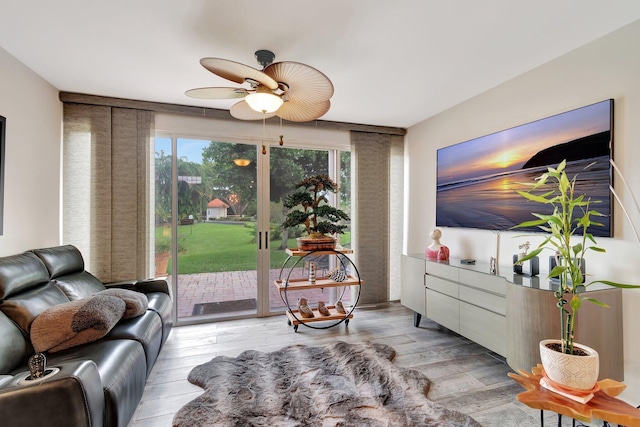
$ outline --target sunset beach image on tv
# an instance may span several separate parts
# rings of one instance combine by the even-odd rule
[[[612,236],[611,217],[611,198],[609,190],[612,175],[609,161],[612,153],[613,100],[606,100],[601,102],[464,142],[437,150],[437,172],[436,225],[442,227],[458,227],[505,231],[522,222],[533,219],[532,212],[541,213],[551,213],[552,208],[545,212],[540,204],[533,204],[517,194],[515,190],[526,189],[520,183],[529,182],[566,159],[568,178],[573,178],[577,173],[576,194],[585,194],[595,202],[592,207],[606,216],[597,219],[604,225],[588,229],[594,236],[607,237]],[[517,231],[541,231],[537,229],[521,229]]]

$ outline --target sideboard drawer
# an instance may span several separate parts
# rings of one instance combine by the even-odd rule
[[[460,302],[460,334],[495,352],[506,358],[507,348],[507,326],[506,317],[490,312],[464,302]]]
[[[453,331],[458,333],[460,328],[459,307],[459,300],[450,297],[433,290],[427,289],[426,294],[427,316],[428,318]]]
[[[476,306],[489,310],[499,315],[506,316],[506,301],[505,297],[500,296],[462,285],[459,285],[459,296],[460,300],[465,301]]]
[[[435,290],[446,295],[450,296],[454,298],[458,298],[459,294],[458,288],[458,284],[447,280],[444,280],[434,276],[426,276],[426,287],[429,289]]]
[[[507,284],[505,278],[501,276],[487,274],[461,269],[459,275],[460,279],[460,283],[481,289],[501,295],[506,295],[506,288]]]
[[[426,272],[428,275],[432,275],[440,277],[451,281],[458,282],[458,275],[459,269],[448,264],[440,263],[433,261],[426,261]]]

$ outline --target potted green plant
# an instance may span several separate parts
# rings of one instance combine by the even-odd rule
[[[169,236],[162,236],[156,238],[155,243],[155,276],[157,277],[166,276],[167,274],[168,264],[170,256],[171,246],[171,240]]]
[[[342,234],[347,225],[339,223],[343,220],[350,220],[349,216],[341,210],[329,205],[327,194],[338,192],[338,185],[327,175],[322,174],[305,178],[294,187],[299,190],[287,196],[283,203],[285,208],[290,209],[283,223],[284,228],[295,228],[301,225],[305,227],[308,236],[297,238],[299,250],[330,249],[335,248],[336,240],[331,234]]]
[[[584,256],[589,251],[604,253],[605,249],[598,247],[593,235],[587,230],[591,226],[603,226],[591,217],[604,216],[596,210],[592,209],[591,205],[600,202],[591,200],[586,194],[575,194],[576,175],[571,179],[566,175],[566,160],[560,163],[557,168],[550,168],[532,183],[525,183],[526,191],[516,191],[523,197],[533,202],[552,206],[554,211],[550,214],[532,213],[537,219],[520,223],[513,228],[536,227],[548,234],[538,247],[515,262],[524,262],[537,256],[544,250],[551,250],[555,259],[555,265],[549,273],[548,278],[558,278],[558,288],[554,293],[560,313],[560,340],[544,340],[540,343],[541,357],[546,374],[553,381],[571,389],[591,390],[597,382],[599,365],[597,352],[588,347],[574,342],[577,314],[584,302],[590,302],[605,307],[609,307],[598,300],[581,295],[591,284],[600,283],[619,288],[635,288],[639,286],[623,284],[602,280],[586,282],[583,272]],[[587,376],[582,372],[575,376],[576,366],[590,366],[591,371]],[[559,372],[552,368],[559,368]]]

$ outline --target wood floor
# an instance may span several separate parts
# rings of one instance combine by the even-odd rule
[[[170,426],[174,414],[183,405],[201,394],[202,389],[189,383],[186,378],[192,368],[218,355],[235,356],[248,349],[269,352],[291,344],[317,345],[338,340],[349,342],[371,341],[391,345],[398,352],[394,363],[417,370],[425,374],[433,383],[427,397],[449,408],[469,414],[484,426],[527,427],[540,426],[540,413],[517,402],[515,395],[524,390],[506,375],[511,370],[500,356],[458,335],[443,329],[433,322],[423,319],[419,328],[413,327],[413,313],[396,302],[378,307],[358,307],[348,327],[343,324],[324,330],[310,329],[301,325],[296,334],[287,324],[284,316],[239,320],[174,328],[154,367],[130,427]],[[545,425],[557,425],[557,417],[546,411]],[[571,426],[570,420],[564,419],[563,425]]]

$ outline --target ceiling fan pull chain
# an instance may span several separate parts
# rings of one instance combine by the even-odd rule
[[[263,111],[263,126],[262,145],[262,154],[265,155],[266,155],[265,137],[266,127],[266,113],[267,112]]]
[[[283,146],[284,142],[283,140],[282,123],[282,117],[279,117],[280,121],[280,132],[279,145],[282,146]]]

